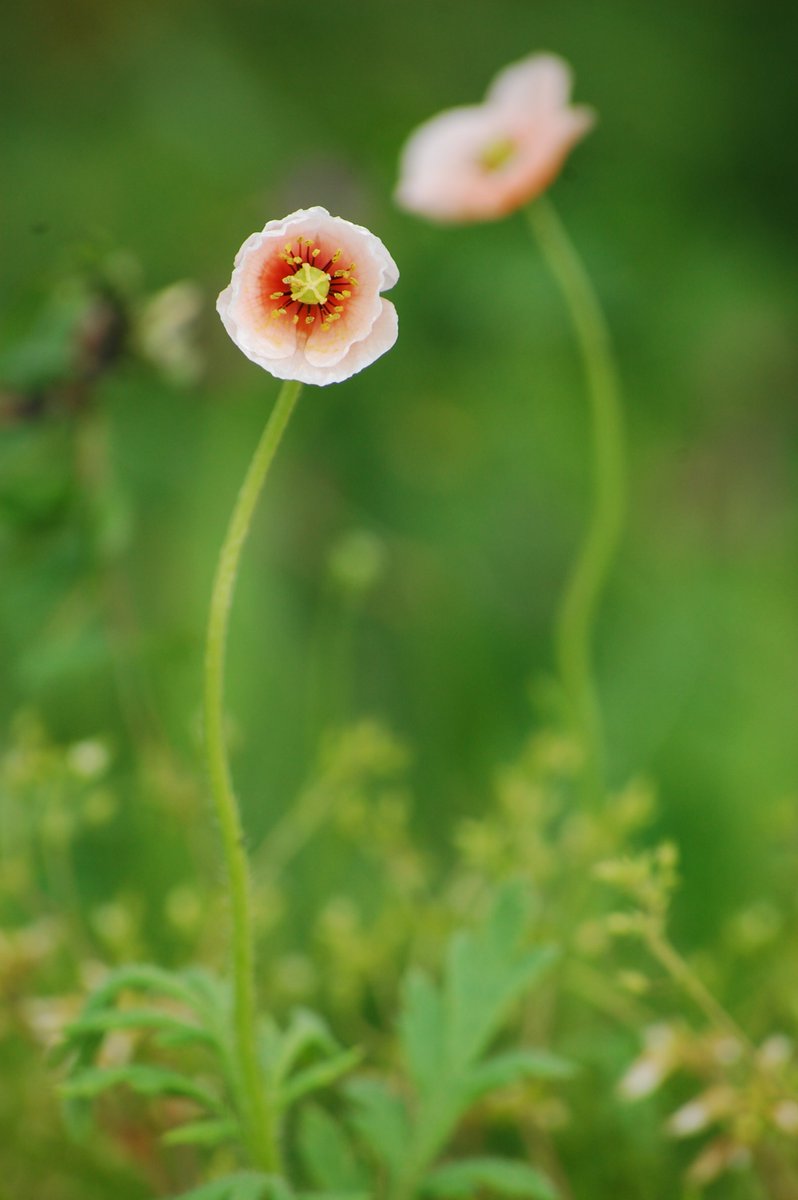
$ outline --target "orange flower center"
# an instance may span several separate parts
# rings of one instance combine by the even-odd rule
[[[355,263],[343,268],[334,265],[341,260],[343,252],[340,248],[331,253],[315,245],[315,239],[301,236],[285,244],[282,251],[265,266],[260,279],[261,302],[274,319],[288,318],[296,325],[311,326],[319,319],[322,330],[328,330],[333,323],[341,319],[358,282],[354,275]]]

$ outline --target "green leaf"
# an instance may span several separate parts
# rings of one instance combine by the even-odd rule
[[[286,1109],[303,1096],[329,1086],[360,1063],[362,1054],[359,1048],[354,1048],[335,1055],[296,1073],[283,1086],[279,1094],[280,1107]]]
[[[522,1197],[531,1200],[557,1200],[557,1194],[551,1182],[541,1173],[527,1164],[511,1160],[484,1158],[444,1164],[426,1175],[421,1190],[428,1195],[456,1199],[462,1197],[471,1200],[477,1190],[497,1193],[502,1196]]]
[[[79,1017],[64,1030],[64,1037],[67,1042],[79,1041],[88,1036],[92,1036],[115,1030],[150,1030],[171,1035],[185,1041],[201,1042],[215,1045],[215,1037],[207,1030],[178,1016],[155,1009],[131,1009],[107,1009]]]
[[[445,1015],[441,993],[425,973],[416,969],[409,972],[405,979],[403,990],[403,1004],[399,1022],[400,1037],[411,1080],[421,1094],[434,1089],[445,1069],[444,1058],[446,1042]]]
[[[525,930],[527,911],[526,892],[522,884],[510,883],[500,889],[493,909],[481,929],[455,935],[450,942],[445,993],[448,1033],[447,1057],[451,1066],[460,1070],[476,1059],[495,1035],[507,1015],[509,1008],[554,959],[555,951],[549,946],[522,954],[519,944]]]
[[[193,1100],[210,1111],[224,1113],[224,1107],[214,1094],[194,1081],[177,1072],[157,1067],[133,1064],[112,1068],[88,1068],[76,1074],[61,1086],[60,1091],[68,1099],[92,1099],[112,1087],[125,1086],[141,1095],[152,1097],[166,1095],[179,1096]]]
[[[522,1079],[562,1080],[572,1077],[575,1072],[573,1064],[558,1056],[543,1050],[533,1049],[522,1049],[497,1055],[470,1068],[462,1083],[463,1091],[468,1104],[491,1091],[508,1086]]]
[[[287,1029],[282,1033],[273,1025],[264,1027],[264,1039],[267,1063],[276,1085],[287,1078],[304,1055],[314,1050],[329,1054],[335,1054],[340,1048],[325,1021],[317,1014],[307,1009],[298,1009],[293,1012]]]
[[[125,991],[134,991],[159,994],[179,1001],[195,1009],[203,1003],[193,978],[185,977],[150,964],[131,964],[113,970],[87,1000],[85,1012],[94,1012],[111,1004],[119,994]]]
[[[368,1191],[314,1191],[312,1192],[301,1192],[296,1195],[295,1200],[374,1200],[373,1193]]]
[[[353,1105],[352,1124],[364,1142],[371,1150],[379,1162],[383,1164],[392,1178],[396,1179],[400,1175],[407,1153],[411,1135],[407,1111],[401,1100],[378,1081],[370,1079],[357,1079],[349,1082],[345,1090]]]
[[[346,1135],[339,1125],[324,1109],[311,1105],[303,1109],[297,1132],[297,1149],[306,1172],[313,1184],[343,1191],[361,1190],[368,1185],[363,1171],[359,1165]]]
[[[196,1007],[224,1018],[232,1009],[233,1000],[231,987],[228,981],[203,968],[194,966],[187,968],[181,972],[179,977],[190,990],[194,997]]]
[[[312,1192],[301,1192],[296,1195],[295,1200],[374,1200],[373,1193],[366,1191],[314,1191]]]
[[[290,1188],[283,1179],[258,1172],[239,1172],[218,1178],[180,1195],[172,1200],[292,1200],[293,1194]]]
[[[81,1014],[73,1026],[97,1018],[100,1013],[114,1011],[113,1006],[120,994],[127,991],[158,995],[177,1001],[195,1012],[203,1026],[213,1029],[219,1026],[219,1014],[211,998],[211,979],[203,972],[187,972],[182,976],[148,964],[135,964],[121,967],[110,972],[104,981],[88,998]],[[53,1061],[59,1062],[75,1054],[75,1066],[84,1067],[93,1061],[99,1049],[105,1030],[99,1029],[93,1037],[87,1031],[76,1045],[73,1039],[58,1046],[51,1056]]]
[[[160,1140],[167,1146],[182,1145],[190,1145],[215,1146],[239,1138],[241,1132],[239,1123],[232,1119],[214,1119],[189,1122],[166,1132]]]

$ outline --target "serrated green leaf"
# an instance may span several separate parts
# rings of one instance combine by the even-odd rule
[[[130,1064],[112,1068],[88,1068],[76,1074],[61,1086],[60,1091],[68,1099],[88,1100],[94,1098],[110,1088],[118,1086],[125,1086],[141,1095],[152,1097],[165,1095],[180,1096],[194,1101],[213,1112],[223,1113],[224,1107],[215,1095],[203,1086],[175,1071],[147,1065]]]
[[[422,1094],[432,1089],[440,1079],[443,1070],[446,1045],[445,1013],[441,993],[425,973],[419,970],[411,970],[405,978],[403,990],[403,1003],[399,1021],[400,1038],[410,1077],[417,1089]]]
[[[166,1033],[185,1041],[214,1044],[216,1039],[208,1030],[172,1014],[155,1009],[132,1009],[106,1009],[80,1017],[65,1028],[64,1037],[67,1042],[79,1041],[87,1037],[115,1030],[152,1030],[159,1033]]]
[[[508,884],[500,889],[492,911],[481,929],[455,935],[450,942],[445,992],[447,1019],[447,1056],[450,1066],[460,1071],[478,1057],[498,1031],[511,1006],[554,959],[556,953],[549,946],[522,954],[519,944],[525,928],[527,907],[525,891],[521,884]]]
[[[334,1192],[326,1191],[315,1191],[311,1192],[301,1192],[296,1194],[295,1200],[374,1200],[373,1193],[361,1191],[338,1191]]]
[[[94,1012],[109,1005],[122,992],[129,991],[159,994],[179,1001],[194,1009],[202,1002],[202,997],[192,979],[150,964],[130,964],[111,971],[101,984],[88,999],[84,1013]]]
[[[93,1019],[103,1012],[114,1011],[113,1006],[121,993],[128,991],[162,996],[177,1001],[196,1013],[204,1027],[218,1026],[218,1014],[213,1010],[206,987],[199,983],[199,973],[186,972],[184,976],[147,964],[132,964],[112,970],[100,986],[89,996],[80,1015],[74,1024]],[[77,1045],[74,1040],[59,1045],[51,1056],[53,1061],[59,1062],[73,1055],[76,1067],[86,1067],[95,1057],[103,1040],[104,1030],[99,1030],[94,1037],[86,1033]]]
[[[575,1070],[573,1064],[558,1056],[543,1050],[533,1049],[522,1049],[497,1055],[470,1068],[461,1084],[466,1104],[470,1103],[489,1092],[512,1084],[522,1079],[562,1080],[572,1077]]]
[[[239,1172],[218,1178],[171,1199],[174,1200],[292,1200],[293,1194],[289,1186],[283,1179],[258,1172]]]
[[[235,1140],[240,1136],[240,1127],[237,1121],[230,1119],[215,1119],[190,1122],[170,1130],[162,1136],[161,1141],[167,1146],[184,1145],[200,1145],[209,1147]]]
[[[484,1158],[450,1163],[440,1166],[427,1175],[422,1184],[422,1190],[426,1195],[456,1199],[463,1197],[470,1200],[476,1191],[535,1200],[557,1200],[557,1194],[552,1184],[543,1174],[527,1164],[511,1160]]]
[[[265,1024],[263,1041],[267,1067],[277,1086],[287,1078],[304,1055],[313,1050],[329,1054],[338,1053],[340,1047],[323,1018],[308,1009],[297,1009],[292,1014],[287,1029],[281,1033],[274,1025]]]
[[[407,1111],[401,1099],[376,1080],[366,1079],[357,1079],[349,1082],[344,1090],[353,1104],[352,1124],[364,1142],[393,1179],[399,1178],[410,1142],[411,1133]]]
[[[329,1086],[360,1063],[362,1054],[358,1047],[335,1055],[296,1073],[284,1084],[279,1094],[279,1102],[282,1109],[287,1109],[303,1096]]]
[[[193,966],[183,970],[179,977],[190,990],[194,997],[196,1005],[205,1011],[215,1013],[223,1017],[232,1009],[233,1001],[232,989],[228,980],[217,976],[204,968]]]
[[[344,1192],[361,1191],[366,1187],[367,1181],[343,1129],[324,1109],[311,1105],[303,1109],[297,1131],[297,1147],[302,1164],[312,1183],[320,1187],[330,1187]]]
[[[374,1200],[373,1193],[365,1191],[313,1191],[311,1192],[301,1192],[296,1194],[295,1200]]]

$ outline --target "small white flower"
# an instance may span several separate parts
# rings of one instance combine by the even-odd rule
[[[737,1095],[731,1087],[721,1084],[710,1088],[696,1098],[684,1105],[671,1115],[667,1123],[668,1132],[674,1137],[681,1138],[693,1136],[733,1111],[737,1101]]]
[[[344,380],[367,366],[393,346],[399,330],[395,307],[379,294],[395,285],[399,270],[381,240],[364,228],[329,214],[325,208],[313,207],[267,223],[262,231],[249,237],[238,252],[230,285],[218,296],[217,309],[229,335],[247,357],[277,377],[323,386]]]

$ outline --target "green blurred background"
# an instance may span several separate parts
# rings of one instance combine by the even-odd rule
[[[421,818],[443,834],[451,813],[479,805],[492,767],[515,747],[531,719],[529,689],[551,666],[550,621],[585,513],[587,435],[584,397],[566,318],[520,221],[438,231],[391,207],[398,146],[417,123],[443,107],[477,100],[498,67],[536,48],[555,49],[575,65],[576,97],[599,110],[599,128],[574,154],[553,194],[602,292],[615,333],[627,397],[632,470],[632,522],[600,631],[599,658],[615,778],[643,771],[660,781],[669,826],[682,840],[696,927],[709,928],[726,892],[759,887],[756,849],[763,809],[796,781],[797,620],[795,158],[794,6],[603,3],[338,3],[326,6],[256,3],[75,3],[12,6],[3,73],[2,328],[7,359],[77,257],[121,248],[137,258],[147,290],[189,277],[203,288],[208,377],[197,389],[175,391],[133,365],[99,385],[97,402],[110,410],[114,463],[132,523],[127,575],[159,714],[179,740],[196,717],[203,619],[211,564],[244,465],[276,387],[229,345],[212,309],[240,241],[267,219],[315,202],[372,227],[392,250],[403,274],[394,294],[403,328],[395,351],[344,387],[307,393],[274,477],[244,573],[232,645],[231,704],[245,734],[238,765],[244,797],[265,792],[250,814],[256,834],[302,778],[315,647],[346,614],[326,581],[331,548],[352,529],[372,532],[384,547],[384,571],[357,620],[348,704],[384,715],[415,747]],[[101,621],[59,619],[60,603],[81,563],[60,508],[72,486],[58,428],[3,431],[2,715],[33,703],[60,736],[78,737],[106,730],[116,714]],[[525,311],[501,293],[516,278],[530,297]]]
[[[422,836],[443,847],[454,816],[483,808],[495,768],[547,714],[553,615],[586,514],[588,437],[585,397],[566,315],[520,217],[468,229],[434,229],[392,207],[398,149],[414,126],[443,107],[477,101],[498,68],[536,49],[556,50],[574,64],[576,98],[597,108],[600,124],[571,158],[552,195],[591,271],[614,330],[628,407],[632,517],[601,619],[597,657],[615,783],[641,773],[657,781],[662,829],[680,842],[684,873],[678,930],[689,946],[711,940],[733,905],[768,893],[774,814],[794,793],[798,763],[798,536],[795,68],[798,10],[794,4],[529,0],[338,0],[334,3],[33,1],[6,6],[0,109],[3,179],[0,207],[0,380],[7,397],[0,441],[0,656],[2,724],[34,708],[57,741],[107,736],[130,771],[130,810],[112,857],[86,859],[98,897],[122,876],[160,887],[189,855],[179,837],[157,839],[158,808],[137,814],[134,766],[137,729],[197,763],[203,625],[213,561],[239,480],[278,388],[228,342],[212,308],[244,236],[291,209],[319,203],[376,231],[399,263],[400,341],[387,357],[341,387],[306,391],[271,480],[245,561],[232,634],[228,696],[237,732],[236,771],[254,843],[303,784],[322,729],[351,715],[377,713],[412,747],[417,823]],[[131,354],[101,372],[76,409],[56,402],[31,415],[14,400],[57,379],[78,280],[108,271],[143,295],[185,279],[200,286],[201,378],[182,387]],[[103,421],[109,449],[98,475],[92,436]],[[360,567],[374,575],[358,592],[351,577]]]

